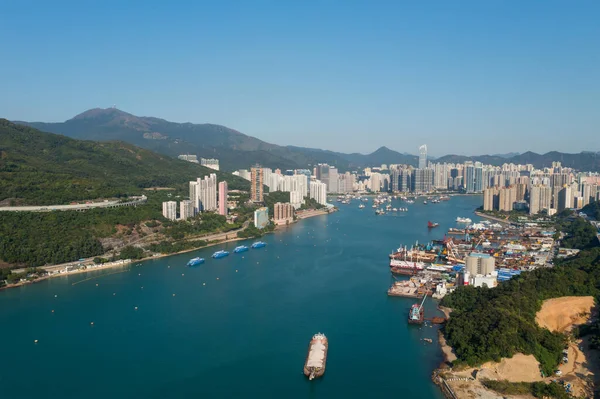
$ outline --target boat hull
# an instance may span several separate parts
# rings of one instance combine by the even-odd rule
[[[328,352],[328,341],[326,337],[321,341],[325,347],[323,363],[323,367],[316,369],[308,366],[309,356],[312,345],[317,342],[314,338],[309,344],[303,372],[305,376],[309,378],[309,380],[322,377],[324,374],[326,369],[326,365]]]

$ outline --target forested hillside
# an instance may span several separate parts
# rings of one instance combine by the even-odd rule
[[[201,166],[162,155],[122,142],[97,142],[76,140],[59,135],[48,133],[0,119],[0,202],[6,205],[29,204],[63,204],[72,201],[114,197],[122,197],[141,194],[144,188],[155,187],[176,187],[183,188],[189,181],[215,172]],[[217,172],[219,180],[227,180],[231,189],[248,189],[249,183],[245,180],[229,174]]]

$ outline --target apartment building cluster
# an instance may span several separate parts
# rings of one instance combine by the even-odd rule
[[[283,172],[277,168],[274,172],[272,169],[255,166],[250,171],[243,169],[232,173],[248,180],[251,182],[251,191],[250,199],[254,202],[258,203],[263,202],[264,196],[264,186],[267,185],[269,192],[280,191],[290,193],[290,203],[294,209],[299,209],[304,203],[306,197],[314,199],[320,204],[327,205],[327,184],[319,180],[312,176],[310,171],[305,169],[291,170]]]
[[[228,190],[228,186],[226,181],[218,182],[216,174],[211,174],[203,178],[199,178],[195,181],[189,181],[189,200],[183,200],[179,202],[179,216],[177,213],[177,201],[167,201],[162,204],[164,217],[171,220],[186,220],[201,212],[216,211],[221,215],[227,216],[228,210],[227,206]]]
[[[534,215],[543,212],[550,215],[569,209],[580,209],[592,201],[600,200],[600,175],[583,172],[577,173],[571,169],[562,167],[561,162],[554,162],[550,168],[535,169],[530,165],[510,165],[511,172],[518,173],[518,176],[511,175],[512,179],[496,179],[491,183],[495,185],[484,188],[484,210],[490,211],[494,210],[507,211],[528,209],[530,214]]]
[[[203,166],[214,170],[219,171],[219,160],[212,158],[202,158],[198,159],[197,155],[186,154],[178,155],[178,159],[194,163],[199,164]]]

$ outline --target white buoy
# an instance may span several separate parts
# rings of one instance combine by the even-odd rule
[[[137,305],[135,308],[134,306],[134,310],[138,310],[138,309]]]
[[[207,285],[205,284],[207,283],[203,283],[203,286]]]
[[[141,286],[141,290],[142,289],[145,287]]]
[[[236,274],[238,272],[237,268],[236,270]]]
[[[50,311],[53,313],[54,313],[54,310]]]
[[[171,295],[174,297],[177,295],[174,293]]]
[[[183,272],[182,275],[183,276],[184,276]]]
[[[57,296],[58,295],[53,296],[56,298]]]
[[[94,322],[91,322],[90,325],[94,325]]]
[[[113,296],[117,295],[115,294],[117,293],[113,293]]]
[[[218,276],[216,279],[217,280],[219,280]]]
[[[170,268],[170,266],[167,267]]]
[[[96,284],[97,288],[99,285],[97,282]]]
[[[139,273],[138,276],[141,276],[141,273]]]
[[[34,343],[37,344],[38,342],[37,338],[36,340],[35,338]]]

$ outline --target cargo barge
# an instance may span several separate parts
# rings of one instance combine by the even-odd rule
[[[321,333],[318,333],[313,336],[311,341],[310,341],[307,355],[304,367],[304,373],[311,381],[312,379],[322,377],[325,371],[328,349],[328,341],[325,335]]]

